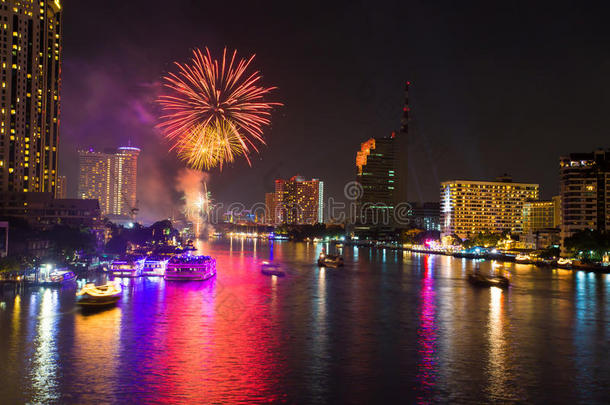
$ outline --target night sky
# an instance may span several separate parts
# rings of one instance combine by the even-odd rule
[[[209,179],[214,199],[225,202],[240,201],[249,204],[264,200],[264,192],[273,190],[273,180],[300,174],[325,180],[327,194],[342,199],[344,183],[355,179],[355,154],[361,142],[372,136],[384,136],[399,128],[405,80],[411,80],[411,110],[409,199],[437,201],[440,181],[456,178],[479,180],[491,179],[507,171],[518,181],[540,183],[543,199],[558,193],[558,158],[562,154],[610,146],[608,139],[610,124],[610,31],[607,27],[607,11],[576,4],[528,2],[485,2],[477,3],[424,1],[328,2],[240,2],[109,0],[100,2],[64,0],[64,19],[60,172],[68,176],[70,195],[76,195],[78,171],[76,149],[92,146],[97,149],[131,144],[142,148],[138,197],[145,218],[164,217],[177,197],[173,184],[177,171],[181,166],[154,128],[158,111],[152,101],[158,92],[160,77],[171,68],[174,60],[187,61],[192,48],[207,46],[217,55],[225,45],[245,56],[256,52],[255,67],[263,73],[263,85],[279,87],[272,98],[285,104],[273,114],[273,125],[266,133],[267,144],[252,159],[252,168],[242,161],[220,171],[212,169]]]

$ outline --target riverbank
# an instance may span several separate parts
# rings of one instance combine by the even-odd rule
[[[472,260],[493,260],[501,262],[531,265],[544,268],[557,268],[569,270],[583,271],[587,271],[599,273],[610,273],[610,266],[605,266],[600,264],[586,263],[565,259],[560,263],[561,259],[554,260],[525,258],[519,257],[521,255],[500,252],[492,253],[479,253],[447,250],[415,247],[407,247],[396,244],[372,242],[368,241],[362,242],[347,241],[343,244],[350,246],[378,248],[405,251],[417,253],[440,255]]]

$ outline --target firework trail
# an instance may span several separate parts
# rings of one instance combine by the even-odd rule
[[[213,59],[207,47],[204,52],[196,48],[189,64],[174,63],[178,69],[177,73],[170,73],[164,77],[164,87],[168,92],[157,99],[164,113],[158,125],[171,145],[171,149],[177,150],[178,156],[191,167],[199,170],[208,169],[233,162],[236,157],[244,156],[250,164],[248,156],[252,151],[258,151],[257,144],[264,144],[263,129],[270,124],[271,110],[282,103],[267,102],[263,98],[275,87],[264,87],[260,85],[260,72],[247,73],[255,55],[247,59],[238,59],[236,51],[228,54],[225,47],[221,60]]]

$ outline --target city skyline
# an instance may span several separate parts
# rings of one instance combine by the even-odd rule
[[[409,180],[409,200],[435,200],[439,182],[450,178],[489,179],[507,171],[518,181],[540,183],[543,199],[558,193],[558,158],[565,153],[602,147],[608,123],[599,98],[609,81],[601,72],[580,65],[585,51],[597,61],[604,55],[587,43],[604,38],[597,14],[574,5],[568,8],[557,5],[545,12],[544,24],[535,24],[526,16],[518,27],[511,24],[518,5],[505,6],[507,11],[488,5],[485,9],[487,20],[480,20],[481,11],[467,7],[456,10],[455,4],[437,12],[430,6],[414,4],[371,6],[329,6],[325,18],[313,12],[314,5],[303,10],[304,17],[292,16],[289,24],[281,24],[282,6],[269,14],[245,5],[249,11],[237,16],[230,26],[219,26],[209,17],[223,12],[224,6],[214,5],[202,15],[186,2],[177,2],[161,19],[138,1],[123,5],[111,2],[92,5],[73,4],[65,30],[72,33],[63,44],[65,54],[61,153],[67,163],[62,170],[70,171],[74,151],[63,149],[69,145],[102,149],[129,140],[142,148],[143,188],[157,187],[156,178],[168,189],[179,166],[152,130],[155,121],[150,108],[159,78],[174,60],[185,60],[191,47],[207,45],[217,53],[227,44],[245,53],[257,53],[257,64],[278,88],[277,97],[286,105],[273,115],[273,126],[266,134],[268,144],[253,160],[251,169],[244,161],[210,174],[210,187],[219,200],[252,203],[273,185],[273,179],[301,173],[307,177],[326,177],[327,194],[341,197],[344,184],[354,178],[351,164],[354,148],[372,136],[384,137],[399,129],[403,99],[402,86],[405,80],[411,80],[412,171]],[[122,22],[114,32],[96,28],[104,19],[83,25],[87,19],[77,17],[92,14],[117,16]],[[306,17],[314,19],[320,29],[314,44],[298,32],[311,30]],[[366,35],[356,35],[363,48],[340,47],[351,40],[357,24],[364,25]],[[264,27],[277,25],[286,35],[273,39]],[[310,58],[324,60],[325,69],[306,61]],[[385,23],[404,15],[408,24]],[[146,27],[163,26],[168,20],[170,25],[158,33]],[[542,77],[548,66],[557,66],[552,75]],[[252,33],[244,37],[240,24]],[[178,50],[174,45],[178,40],[185,45]],[[335,32],[331,20],[343,29]],[[572,20],[577,14],[586,24]],[[154,54],[146,50],[155,42]],[[527,6],[533,14],[538,6]],[[85,45],[99,42],[100,48]],[[168,31],[177,37],[165,38]],[[96,32],[104,32],[104,41]]]
[[[77,2],[57,0],[1,0],[0,5],[0,332],[0,403],[365,403],[607,403],[610,336],[610,159],[608,99],[606,14],[585,5],[439,2],[197,2],[193,0]]]

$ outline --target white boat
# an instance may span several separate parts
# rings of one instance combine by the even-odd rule
[[[198,256],[183,255],[172,257],[169,261],[165,273],[165,280],[172,281],[201,281],[206,280],[216,275],[216,263],[215,259],[209,256]]]
[[[156,276],[161,277],[165,275],[165,273],[169,259],[169,257],[165,256],[159,256],[151,255],[146,258],[143,266],[142,275],[145,276],[154,277]]]
[[[145,258],[138,256],[126,256],[126,257],[115,260],[111,263],[109,271],[110,274],[116,277],[140,277],[144,266]]]

